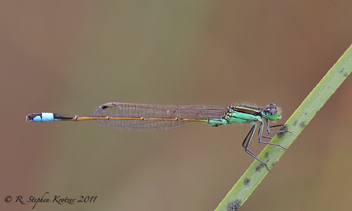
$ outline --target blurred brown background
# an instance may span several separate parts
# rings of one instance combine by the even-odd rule
[[[1,210],[30,210],[34,204],[4,203],[5,196],[41,197],[45,192],[49,192],[46,198],[53,199],[55,195],[77,199],[81,196],[98,196],[95,203],[64,204],[38,203],[34,210],[190,210],[194,211],[214,210],[253,160],[243,150],[240,144],[250,128],[250,125],[235,125],[213,128],[205,124],[192,124],[173,130],[150,133],[133,133],[111,130],[97,126],[91,122],[67,122],[29,123],[24,120],[28,113],[47,111],[72,114],[89,114],[95,107],[107,102],[121,102],[163,104],[202,104],[225,105],[246,102],[262,106],[274,102],[283,108],[283,124],[329,69],[352,43],[352,1],[309,1],[303,2],[253,1],[107,1],[100,3],[93,1],[2,1],[0,9],[0,62],[1,140],[0,155],[1,165],[0,182]],[[348,78],[306,128],[240,210],[352,210],[351,126],[352,79]],[[250,147],[258,154],[263,147],[254,141]]]

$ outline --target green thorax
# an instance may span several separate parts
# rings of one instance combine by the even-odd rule
[[[222,117],[209,117],[207,120],[208,123],[214,126],[237,123],[245,123],[256,124],[259,120],[259,122],[263,122],[263,119],[266,119],[270,121],[274,121],[281,118],[281,116],[278,110],[278,107],[274,104],[270,104],[268,105],[264,108],[258,108],[245,105],[243,105],[233,104],[228,107],[227,110]]]

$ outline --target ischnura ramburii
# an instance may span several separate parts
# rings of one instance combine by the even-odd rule
[[[266,132],[269,134],[284,133],[288,131],[282,129],[277,131],[270,131],[270,128],[275,127],[284,126],[282,125],[269,126],[269,121],[273,121],[281,119],[279,108],[274,104],[268,104],[265,108],[236,104],[232,104],[228,107],[224,106],[202,105],[178,105],[180,106],[166,105],[138,104],[111,102],[102,105],[93,110],[91,116],[69,115],[47,112],[28,114],[26,120],[32,122],[63,121],[77,121],[94,120],[99,125],[119,130],[143,132],[144,131],[151,131],[166,130],[178,127],[191,122],[204,122],[216,127],[223,125],[238,123],[248,123],[253,125],[242,143],[245,152],[266,166],[270,172],[268,165],[262,160],[257,157],[248,147],[259,122],[258,141],[259,143],[277,146],[286,149],[277,143],[263,142],[262,138],[272,139],[271,137],[263,135],[264,121],[266,125]]]

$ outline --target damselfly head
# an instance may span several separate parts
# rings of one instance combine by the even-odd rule
[[[264,111],[264,112],[269,120],[272,121],[274,121],[278,119],[281,119],[281,114],[280,116],[279,108],[275,105],[277,104],[272,103],[272,104],[267,105]]]

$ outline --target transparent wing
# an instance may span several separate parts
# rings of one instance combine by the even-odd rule
[[[91,116],[94,117],[104,116],[115,117],[134,117],[155,118],[167,118],[164,120],[94,120],[98,125],[108,127],[119,130],[132,131],[136,131],[140,132],[145,131],[149,131],[166,130],[184,125],[195,120],[205,120],[209,117],[222,117],[227,110],[227,107],[223,106],[203,105],[181,105],[177,106],[169,105],[137,104],[111,102],[102,105],[93,110]],[[180,121],[171,120],[171,119],[180,119]],[[184,121],[181,119],[189,119]],[[170,120],[166,119],[170,118]]]

